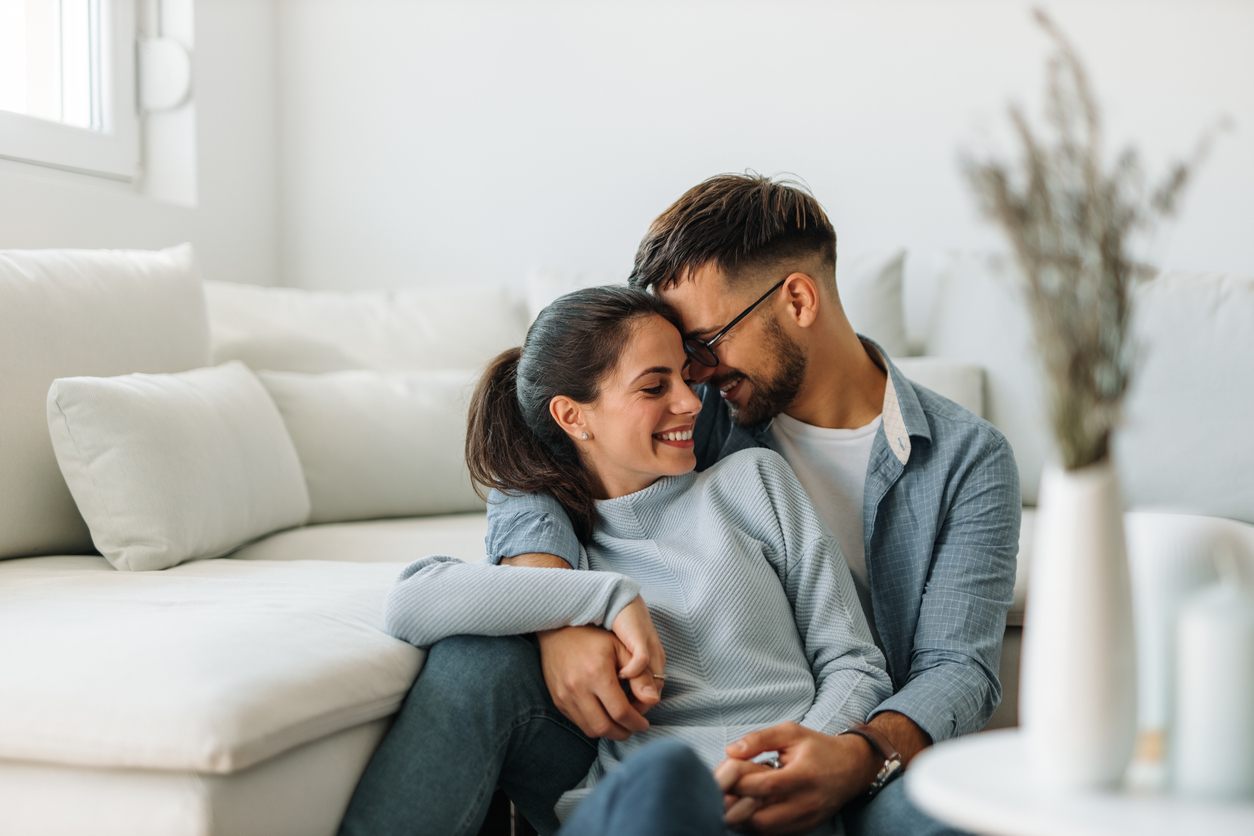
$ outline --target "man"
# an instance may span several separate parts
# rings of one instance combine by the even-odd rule
[[[968,411],[904,378],[874,343],[855,334],[839,302],[834,231],[817,200],[797,187],[758,176],[721,175],[692,188],[654,222],[638,250],[631,284],[653,289],[681,314],[691,378],[704,403],[694,431],[699,471],[748,446],[770,446],[786,458],[841,545],[871,631],[886,658],[895,693],[854,731],[831,737],[791,723],[765,729],[732,744],[716,774],[729,806],[728,823],[768,834],[805,832],[841,814],[851,834],[931,833],[945,830],[909,804],[896,774],[932,742],[981,729],[1001,699],[997,672],[1006,611],[1011,604],[1020,524],[1019,478],[1011,449],[997,429]],[[625,643],[599,627],[572,627],[541,634],[536,641],[487,639],[458,649],[436,647],[386,743],[368,771],[352,804],[377,809],[396,792],[370,775],[404,770],[404,726],[435,722],[455,705],[472,705],[451,741],[466,757],[479,797],[450,799],[450,806],[484,804],[497,780],[542,833],[557,829],[551,804],[587,770],[593,751],[589,738],[623,739],[649,726],[644,714],[655,699],[627,699],[618,676],[647,668],[646,636]],[[488,555],[515,565],[569,567],[578,564],[578,542],[561,506],[548,495],[496,496],[489,506]],[[776,769],[750,760],[769,750],[779,752]]]

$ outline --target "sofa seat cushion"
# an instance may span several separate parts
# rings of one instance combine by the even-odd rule
[[[300,745],[394,713],[421,667],[423,653],[382,632],[382,603],[400,568],[397,564],[312,561],[203,560],[152,573],[117,572],[100,556],[58,556],[0,561],[0,685],[0,758],[85,766],[232,773]]]
[[[277,561],[312,560],[407,563],[430,554],[448,554],[469,562],[483,559],[486,553],[485,540],[487,525],[486,512],[314,525],[277,533],[247,545],[230,555],[232,559]],[[398,575],[401,568],[399,564],[393,570]]]
[[[0,760],[0,808],[6,836],[260,836],[335,836],[354,788],[390,722],[378,720],[305,744],[250,768],[227,775],[209,775],[186,771],[93,768]]]

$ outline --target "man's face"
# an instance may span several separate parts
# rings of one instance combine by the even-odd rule
[[[795,399],[804,379],[806,359],[803,347],[790,338],[778,321],[784,287],[780,288],[713,346],[720,365],[711,368],[692,360],[686,370],[692,381],[716,387],[728,404],[733,421],[745,425],[757,425],[784,411]],[[684,337],[711,338],[757,299],[771,285],[767,282],[738,284],[730,289],[717,265],[706,264],[692,272],[689,278],[659,294],[681,314]],[[771,284],[781,277],[772,277]]]

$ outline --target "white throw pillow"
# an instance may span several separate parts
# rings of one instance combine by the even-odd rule
[[[217,282],[204,283],[214,364],[239,359],[254,369],[311,373],[361,369],[397,372],[481,368],[503,350],[522,344],[526,326],[524,306],[502,287],[457,284],[392,290],[346,292],[263,287]]]
[[[985,417],[1003,432],[1013,449],[1020,473],[1023,504],[1035,505],[1042,471],[1053,450],[1042,390],[1040,367],[1033,350],[1029,320],[1022,300],[1018,270],[1007,258],[984,254],[955,254],[948,268],[942,271],[927,343],[927,354],[969,362],[984,368]]]
[[[204,296],[190,244],[162,251],[0,250],[0,558],[46,554],[91,553],[91,536],[63,480],[49,439],[45,403],[49,387],[56,378],[80,375],[108,376],[136,372],[179,372],[209,363],[209,341]]]
[[[934,357],[907,357],[893,360],[900,371],[909,379],[961,405],[980,417],[984,417],[984,373],[980,366],[946,358]]]
[[[906,254],[904,248],[884,251],[864,253],[848,257],[838,255],[836,274],[838,293],[847,316],[855,331],[876,341],[892,357],[907,356],[908,348],[902,292],[904,263]]]
[[[259,374],[283,416],[302,463],[312,505],[311,523],[320,523],[483,510],[485,505],[474,492],[463,455],[469,398],[479,373],[468,371],[393,373],[351,371],[317,374],[263,371]]]
[[[275,405],[254,374],[239,362],[222,366],[166,375],[133,374],[109,378],[80,377],[56,379],[47,395],[47,416],[57,460],[97,548],[118,570],[164,569],[190,559],[217,557],[267,533],[305,523],[311,507],[296,451]]]

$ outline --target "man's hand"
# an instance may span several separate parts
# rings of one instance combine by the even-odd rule
[[[651,675],[665,671],[665,655],[644,602],[637,596],[615,619],[612,633],[598,627],[568,627],[538,633],[543,671],[550,694],[559,710],[589,736],[625,740],[633,733],[647,729],[649,725],[642,715],[660,700],[660,682]],[[541,568],[571,568],[564,560],[553,555],[534,553],[502,559],[501,565]],[[624,693],[620,678],[629,682],[630,696]]]
[[[728,825],[737,826],[747,823],[762,834],[784,834],[807,831],[830,819],[847,803],[868,790],[884,761],[863,737],[855,735],[828,736],[793,723],[784,723],[748,735],[725,749],[729,757],[715,770],[715,777],[724,792]],[[905,765],[918,753],[932,743],[930,737],[907,716],[888,710],[876,715],[869,724],[885,735],[902,756]],[[748,761],[763,752],[777,750],[782,767],[776,771]]]
[[[734,827],[748,824],[762,834],[786,834],[806,832],[833,818],[842,807],[869,787],[882,763],[865,740],[855,735],[831,736],[805,728],[796,723],[784,723],[748,735],[725,749],[730,758],[718,767],[714,775],[726,795],[740,798],[729,805],[727,823]],[[748,759],[770,750],[778,750],[781,768],[771,769],[752,763]]]
[[[631,655],[614,634],[594,625],[562,628],[538,633],[543,673],[552,698],[560,711],[590,737],[607,737],[620,742],[650,726],[642,714],[660,699],[655,687],[653,695],[628,700],[617,673],[631,659]]]

